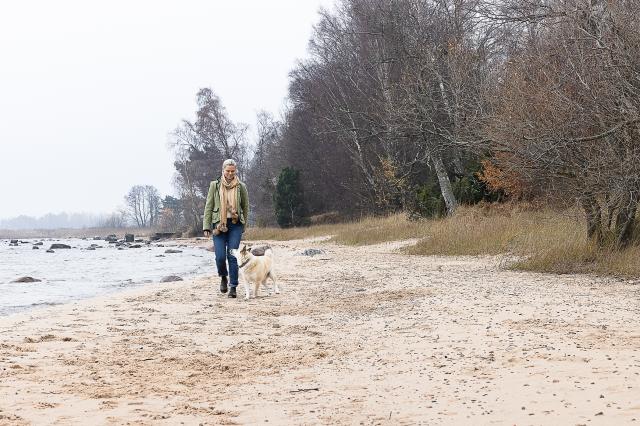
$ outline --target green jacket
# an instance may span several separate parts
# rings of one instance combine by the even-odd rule
[[[220,221],[220,205],[219,180],[213,180],[210,184],[205,207],[203,225],[203,230],[209,231],[215,226],[212,226]],[[246,185],[240,181],[236,204],[238,207],[238,215],[242,224],[246,224],[249,212],[249,201]]]

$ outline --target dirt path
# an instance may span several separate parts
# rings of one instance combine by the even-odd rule
[[[579,276],[558,276],[501,271],[496,258],[407,257],[392,251],[398,244],[351,248],[309,241],[274,243],[283,294],[246,301],[218,296],[212,277],[189,282],[153,285],[127,293],[0,319],[0,424],[265,424],[571,424],[632,424],[640,422],[640,284]],[[323,248],[325,254],[312,257],[298,255],[309,247]]]

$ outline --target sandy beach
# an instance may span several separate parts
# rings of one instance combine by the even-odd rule
[[[209,276],[185,282],[154,284],[117,294],[0,318],[0,424],[136,424],[389,424],[611,425],[640,423],[640,283],[607,278],[522,273],[503,270],[501,257],[471,258],[406,256],[397,252],[400,243],[348,248],[313,239],[272,243],[277,257],[276,271],[284,293],[245,301],[219,295],[213,267]],[[321,248],[325,253],[313,257],[299,255],[305,248]]]

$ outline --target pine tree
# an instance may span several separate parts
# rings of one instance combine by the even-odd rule
[[[303,195],[303,189],[300,180],[300,171],[286,166],[280,173],[278,179],[274,196],[274,206],[276,219],[280,227],[284,227],[298,226],[302,224],[306,211]]]

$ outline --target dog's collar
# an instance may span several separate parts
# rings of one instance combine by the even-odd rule
[[[239,264],[239,269],[240,269],[245,266],[246,266],[246,265],[250,260],[250,258],[249,258],[240,265]]]

